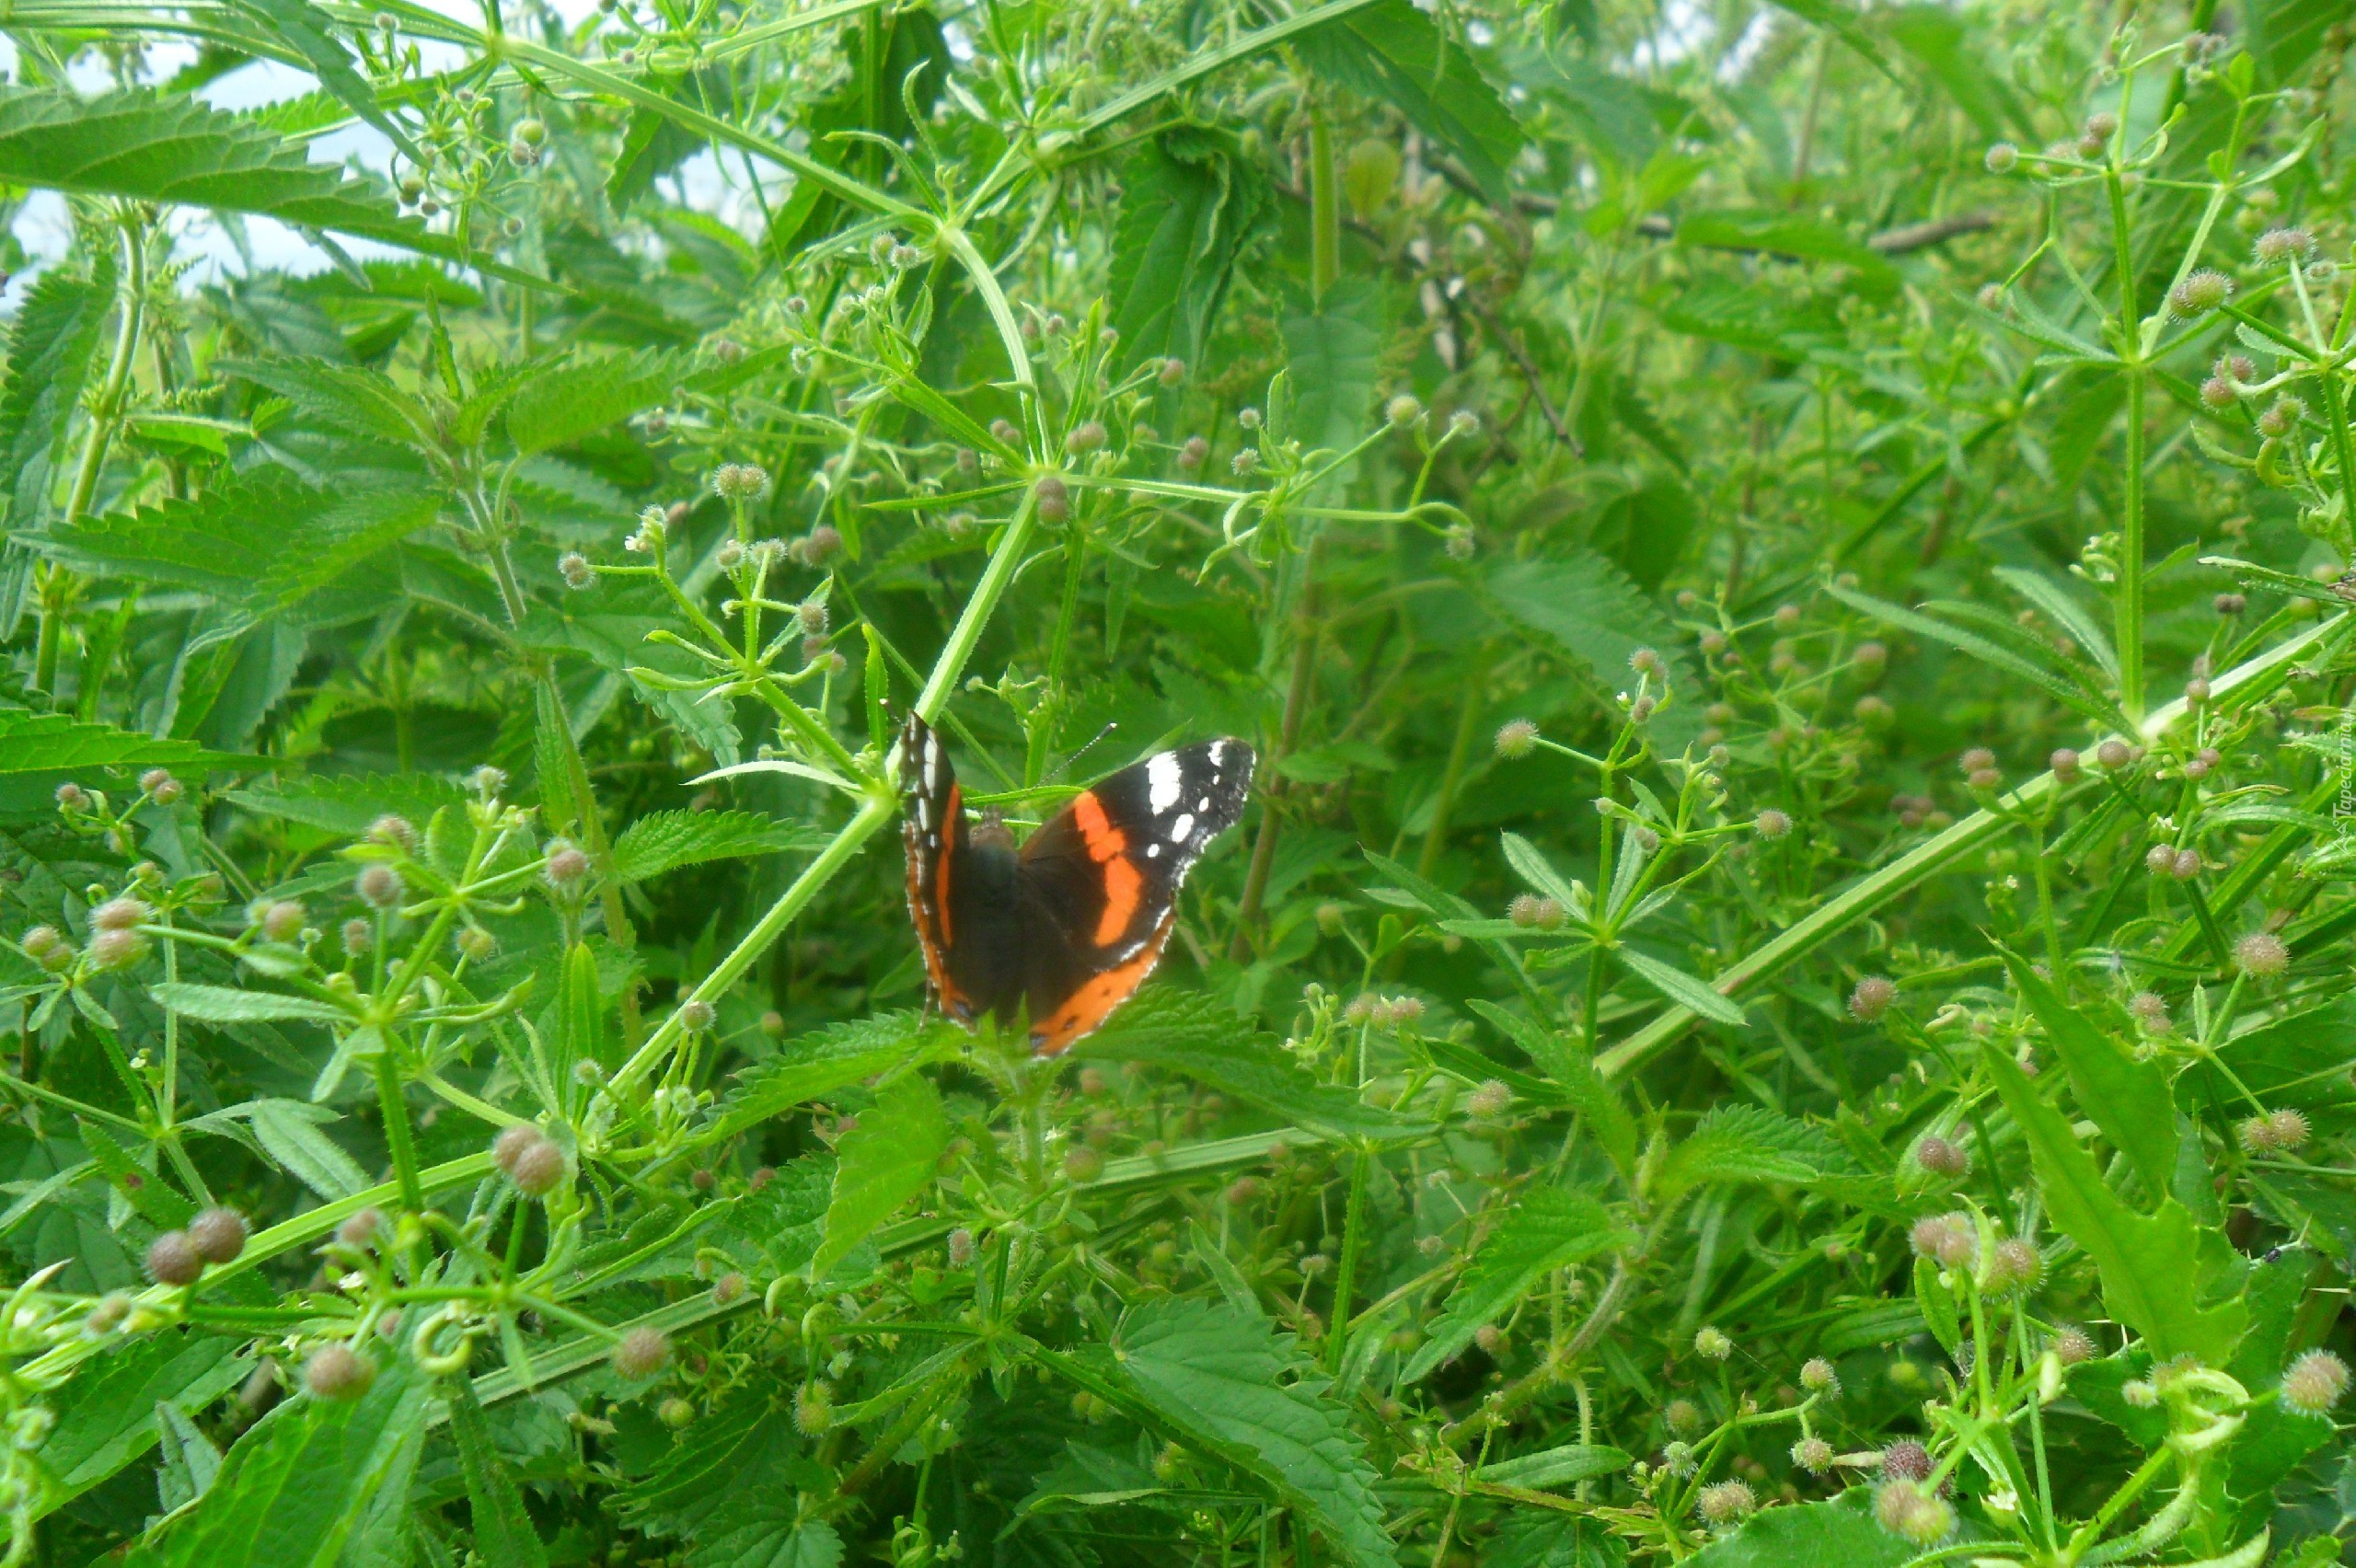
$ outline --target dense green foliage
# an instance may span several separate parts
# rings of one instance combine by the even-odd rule
[[[2328,1563],[2356,1524],[2356,1457],[2337,1432],[2356,1238],[2350,627],[2356,311],[2349,0],[1497,5],[608,0],[581,21],[485,0],[479,24],[402,0],[27,0],[9,8],[0,183],[71,213],[73,245],[16,290],[0,401],[0,1491],[13,1563],[365,1565],[1462,1564]],[[931,1017],[904,898],[892,748],[911,709],[941,727],[969,793],[1026,830],[1090,780],[1182,739],[1242,735],[1262,756],[1250,813],[1187,884],[1161,973],[1066,1058]],[[311,88],[244,113],[213,106],[264,61]]]

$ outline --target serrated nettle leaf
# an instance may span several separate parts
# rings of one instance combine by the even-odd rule
[[[1898,1568],[1918,1557],[1919,1548],[1881,1526],[1873,1514],[1874,1488],[1858,1485],[1833,1500],[1762,1510],[1686,1560],[1697,1568],[1785,1568],[1800,1562],[1824,1568]]]
[[[401,213],[389,193],[351,179],[337,166],[311,163],[303,148],[250,120],[215,110],[194,98],[133,91],[85,99],[67,92],[21,86],[0,91],[0,180],[18,186],[200,207],[272,218],[297,227],[344,234],[456,260],[466,253],[450,238]],[[505,274],[509,271],[483,257],[475,262]]]
[[[252,1366],[240,1338],[167,1331],[130,1342],[98,1358],[87,1374],[69,1385],[52,1406],[57,1421],[37,1451],[55,1484],[41,1498],[39,1513],[48,1513],[113,1476],[148,1451],[162,1435],[157,1408],[165,1405],[183,1418],[202,1410],[246,1378]]]
[[[57,774],[157,767],[200,772],[219,769],[266,770],[272,766],[266,758],[215,752],[187,739],[158,739],[61,715],[0,710],[0,774]]]
[[[1522,149],[1523,134],[1512,114],[1466,51],[1428,17],[1403,0],[1380,0],[1301,35],[1293,44],[1312,72],[1367,97],[1389,102],[1461,160],[1476,183],[1495,199],[1507,192],[1505,171]]]
[[[884,1221],[932,1183],[950,1136],[939,1094],[922,1074],[909,1069],[876,1091],[872,1104],[837,1144],[837,1165],[822,1241],[807,1270],[812,1281],[821,1281]]]
[[[718,1106],[717,1125],[723,1136],[758,1124],[849,1085],[863,1082],[901,1065],[935,1060],[952,1043],[943,1024],[913,1012],[895,1012],[821,1030],[781,1043],[773,1055],[745,1071]]]
[[[1319,1136],[1341,1139],[1400,1139],[1429,1131],[1428,1122],[1366,1103],[1358,1094],[1312,1078],[1272,1039],[1251,1030],[1245,1022],[1201,996],[1149,992],[1123,1009],[1104,1030],[1084,1039],[1074,1050],[1084,1059],[1136,1062],[1216,1087]]]
[[[1523,1296],[1553,1272],[1633,1243],[1634,1235],[1617,1227],[1602,1205],[1589,1195],[1555,1187],[1536,1187],[1519,1193],[1484,1241],[1428,1338],[1410,1360],[1402,1376],[1415,1381],[1462,1352],[1482,1327],[1510,1310]]]
[[[512,1467],[496,1447],[490,1426],[467,1377],[448,1379],[444,1386],[452,1435],[456,1442],[468,1501],[476,1551],[485,1562],[503,1568],[543,1568],[549,1559],[525,1509],[522,1492]]]
[[[8,504],[7,520],[10,536],[29,533],[42,522],[55,467],[106,320],[115,303],[115,265],[112,252],[101,250],[87,275],[64,267],[47,270],[29,291],[8,334],[7,380],[0,394],[0,499]]]
[[[1671,1151],[1654,1178],[1654,1193],[1665,1200],[1710,1182],[1749,1182],[1803,1184],[1851,1169],[1849,1160],[1820,1129],[1757,1106],[1735,1105],[1709,1112]]]
[[[1123,200],[1107,282],[1124,363],[1134,366],[1158,356],[1174,357],[1194,367],[1222,301],[1239,249],[1256,225],[1267,199],[1265,175],[1229,136],[1191,127],[1173,130],[1142,144],[1122,169]]]
[[[191,1508],[167,1519],[133,1548],[127,1561],[143,1568],[205,1568],[226,1561],[331,1568],[368,1518],[371,1504],[397,1482],[396,1499],[405,1488],[424,1434],[426,1382],[410,1362],[387,1357],[364,1395],[349,1401],[289,1398],[245,1432],[227,1451],[213,1484]]]
[[[616,838],[613,847],[614,875],[627,882],[643,881],[686,865],[819,847],[832,836],[806,824],[779,822],[741,812],[665,812],[639,819]]]
[[[1375,1475],[1341,1412],[1288,1336],[1279,1337],[1266,1320],[1229,1308],[1171,1302],[1137,1310],[1121,1325],[1117,1366],[1124,1387],[1189,1441],[1269,1489],[1278,1500],[1300,1511],[1346,1562],[1387,1566],[1398,1561],[1373,1490]]]

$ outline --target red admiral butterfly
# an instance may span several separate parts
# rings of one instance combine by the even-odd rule
[[[1172,926],[1175,898],[1186,874],[1213,840],[1242,816],[1255,760],[1252,747],[1233,739],[1214,740],[1159,754],[1094,784],[1029,836],[1019,849],[994,811],[971,825],[964,821],[961,790],[940,739],[913,714],[902,733],[900,770],[908,905],[924,956],[932,1000],[944,1011],[967,1025],[986,1012],[1010,1021],[1027,1002],[1031,1045],[1036,1054],[1056,1055],[1099,1025],[1138,989],[1156,964]]]

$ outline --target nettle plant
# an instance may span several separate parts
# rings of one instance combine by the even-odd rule
[[[2345,1442],[2356,1005],[2350,996],[2350,156],[2341,7],[2299,0],[2133,6],[602,6],[592,14],[283,0],[142,7],[49,1],[11,10],[0,167],[14,202],[63,200],[72,238],[17,294],[0,397],[0,1482],[12,1562],[1393,1564],[2331,1563],[2356,1518]],[[930,1011],[894,826],[908,714],[952,750],[970,807],[1027,832],[1100,777],[1190,738],[1243,737],[1261,759],[1245,824],[1184,889],[1161,974],[1065,1055]],[[317,87],[236,113],[213,90],[259,61]],[[340,168],[307,149],[339,132],[376,151]]]

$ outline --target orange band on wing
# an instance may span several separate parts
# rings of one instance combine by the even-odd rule
[[[1068,1049],[1073,1042],[1100,1026],[1109,1015],[1134,994],[1154,968],[1172,928],[1172,919],[1167,916],[1136,957],[1087,981],[1044,1021],[1034,1024],[1029,1038],[1034,1055],[1056,1055]]]
[[[1145,879],[1126,855],[1107,860],[1103,866],[1103,889],[1105,903],[1093,935],[1098,947],[1110,947],[1121,940],[1137,912]]]
[[[1100,863],[1113,860],[1127,847],[1126,834],[1111,824],[1097,796],[1091,791],[1080,795],[1072,803],[1073,817],[1080,830],[1085,847],[1091,859]]]

